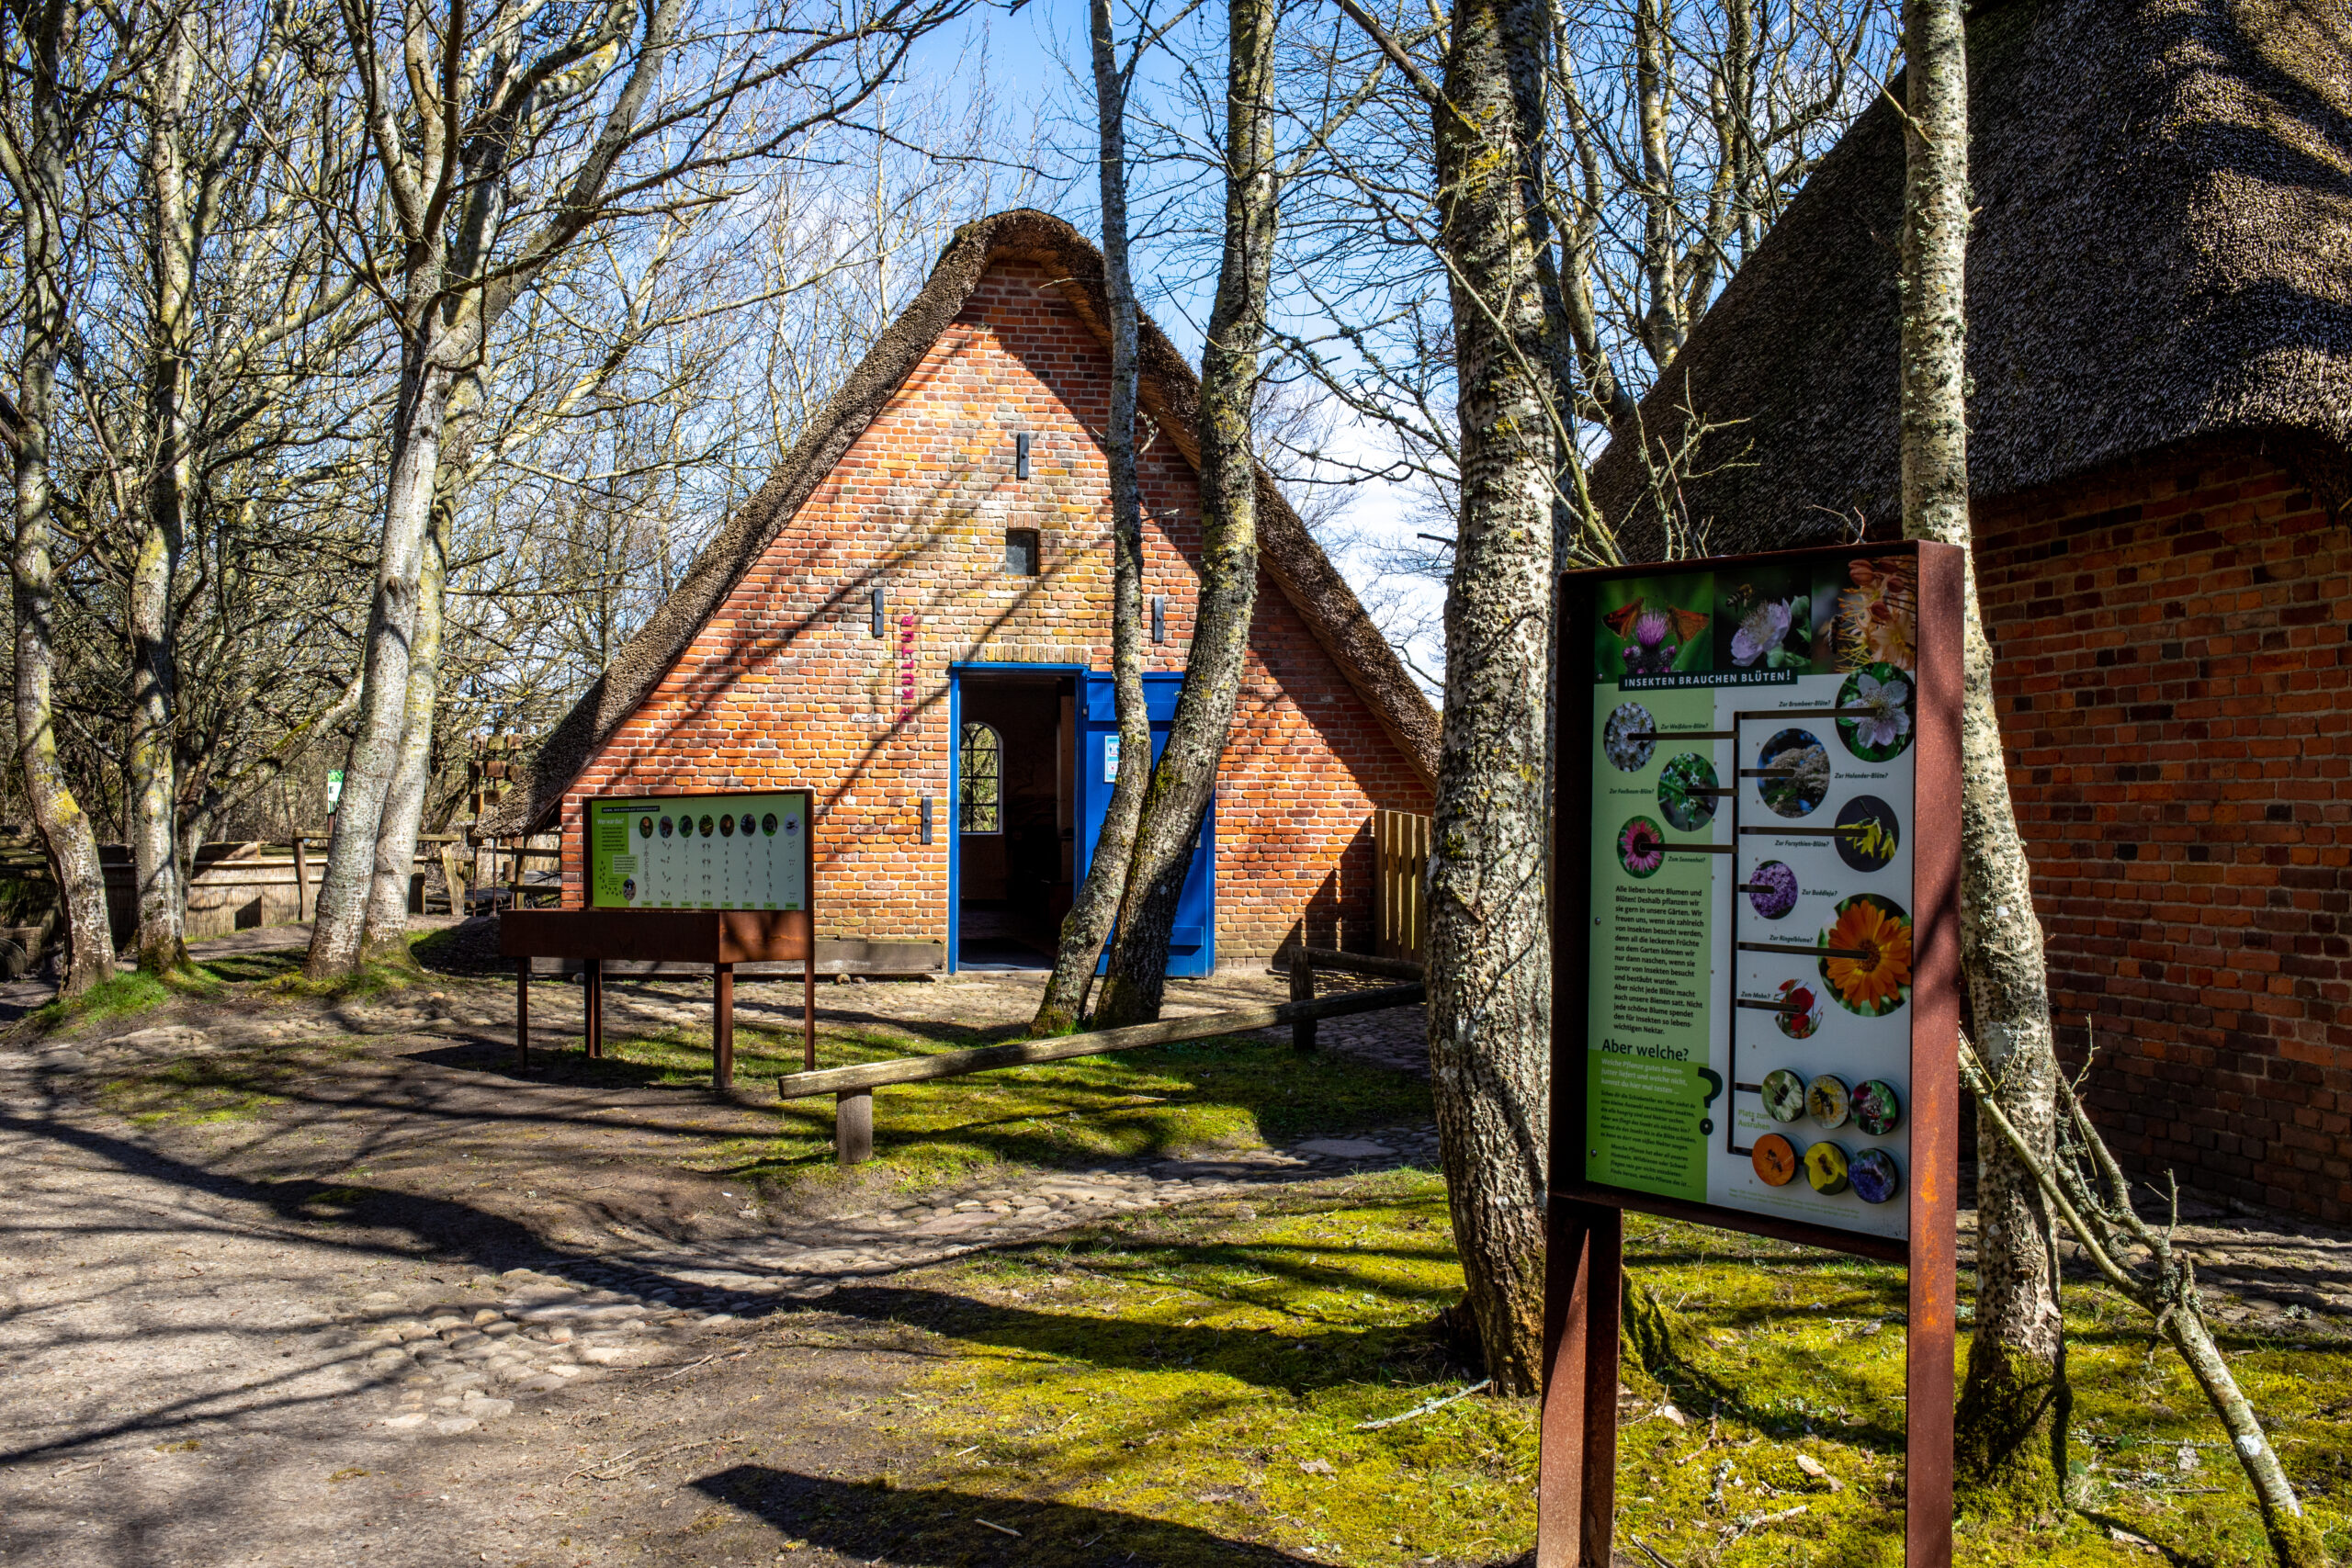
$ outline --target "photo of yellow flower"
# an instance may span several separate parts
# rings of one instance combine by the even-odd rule
[[[1893,902],[1877,895],[1862,894],[1839,902],[1831,924],[1822,931],[1820,945],[1826,950],[1818,966],[1835,998],[1849,1010],[1864,1017],[1881,1017],[1902,1006],[1909,998],[1913,962],[1912,924],[1906,913]]]

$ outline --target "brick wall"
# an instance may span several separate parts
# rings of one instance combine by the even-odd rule
[[[2092,1092],[2094,1112],[2124,1154],[2151,1173],[2176,1167],[2187,1184],[2338,1222],[2352,1215],[2352,539],[2288,472],[2245,440],[2183,447],[1979,509],[1981,592],[1996,645],[1998,697],[2067,1048],[2079,1053],[2088,1016],[2103,1049]]]
[[[566,901],[580,898],[579,811],[587,795],[682,789],[813,787],[820,799],[816,851],[820,934],[832,938],[944,941],[950,840],[948,665],[960,661],[1074,664],[1107,671],[1110,655],[1107,464],[1092,435],[1108,419],[1108,353],[1030,265],[1000,262],[902,388],[736,588],[682,659],[572,785],[564,807]],[[1375,808],[1429,811],[1429,791],[1270,579],[1261,577],[1239,712],[1219,782],[1217,905],[1220,962],[1265,957],[1306,922],[1311,941],[1370,936],[1372,863],[1367,821]],[[1147,646],[1149,670],[1182,671],[1195,605],[1198,513],[1193,474],[1167,439],[1152,440],[1139,459],[1146,518],[1146,593],[1168,596],[1168,643]],[[1018,579],[1003,571],[1005,530],[1034,527],[1041,535],[1043,575]],[[870,589],[888,592],[888,636],[870,636]],[[920,843],[917,799],[938,799],[936,841]],[[1014,478],[1014,434],[1033,434],[1031,477]]]

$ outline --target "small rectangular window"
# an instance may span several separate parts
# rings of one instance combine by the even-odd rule
[[[1038,575],[1041,571],[1039,536],[1038,531],[1032,529],[1009,529],[1004,536],[1004,570],[1010,575],[1027,576]]]

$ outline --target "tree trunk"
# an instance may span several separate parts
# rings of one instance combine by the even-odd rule
[[[32,62],[24,102],[22,162],[7,169],[17,197],[22,254],[22,299],[15,493],[17,534],[11,570],[16,625],[14,694],[17,756],[32,815],[44,841],[68,933],[68,957],[61,967],[60,996],[74,998],[112,976],[115,960],[101,861],[92,826],[67,783],[58,754],[52,688],[56,658],[52,618],[54,493],[48,452],[56,400],[56,370],[67,331],[67,265],[62,228],[70,125],[61,71],[67,8],[54,6],[37,13],[42,24],[25,39]]]
[[[131,854],[137,911],[136,952],[141,971],[162,975],[188,967],[185,931],[186,890],[177,840],[176,604],[175,587],[193,476],[187,406],[197,218],[189,209],[181,140],[194,58],[189,31],[182,27],[153,83],[146,166],[153,299],[148,397],[149,474],[144,523],[134,557],[128,604],[131,648],[130,730],[127,756],[131,811]]]
[[[1970,547],[1963,281],[1967,232],[1967,70],[1960,0],[1905,0],[1905,17],[1908,110],[1902,341],[1902,487],[1906,536]],[[2068,1404],[2053,1222],[2032,1173],[1980,1114],[1976,1316],[1956,1431],[1956,1483],[1969,1508],[1996,1514],[2044,1512],[2062,1506]],[[1966,581],[1962,729],[1962,957],[1978,1042],[2007,1117],[2046,1160],[2053,1155],[2057,1070],[2042,935],[2031,899],[2030,871],[2010,796],[1992,687],[1993,658],[1977,600],[1971,556]]]
[[[443,463],[444,484],[436,501],[419,575],[414,637],[409,673],[405,727],[394,775],[383,806],[376,846],[362,953],[365,960],[410,963],[406,944],[410,891],[425,796],[429,786],[438,693],[438,670],[443,635],[447,558],[458,488],[454,481],[458,464]]]
[[[1547,321],[1537,273],[1546,231],[1534,178],[1544,138],[1544,6],[1507,3],[1455,6],[1444,68],[1444,103],[1432,117],[1455,336],[1461,486],[1457,541],[1445,606],[1447,674],[1430,869],[1429,1030],[1432,1083],[1455,1238],[1488,1371],[1500,1392],[1531,1393],[1540,1384],[1549,1009],[1549,938],[1544,871],[1549,814],[1544,769],[1556,465],[1565,458],[1553,435]]]
[[[1124,122],[1126,80],[1118,69],[1109,0],[1091,0],[1091,39],[1100,141],[1100,191],[1112,348],[1109,421],[1104,438],[1110,478],[1113,564],[1113,670],[1122,761],[1087,874],[1063,922],[1055,964],[1032,1026],[1033,1035],[1057,1034],[1074,1028],[1082,1013],[1125,884],[1150,767],[1149,722],[1143,683],[1141,510],[1136,463],[1138,311],[1129,265],[1124,163]]]
[[[1229,6],[1224,239],[1219,281],[1204,340],[1198,418],[1203,572],[1183,687],[1162,756],[1151,773],[1123,892],[1097,1021],[1106,1028],[1148,1021],[1159,1013],[1175,904],[1209,805],[1235,712],[1257,589],[1257,473],[1250,438],[1278,212],[1272,143],[1272,54],[1277,8],[1272,0],[1233,0]],[[1137,764],[1149,761],[1148,742]]]
[[[349,753],[306,964],[306,974],[316,980],[352,974],[361,958],[385,802],[390,794],[408,726],[412,649],[416,630],[420,572],[436,491],[440,448],[454,375],[436,350],[435,333],[430,321],[417,324],[396,417],[393,468],[387,496],[362,678],[360,728]]]

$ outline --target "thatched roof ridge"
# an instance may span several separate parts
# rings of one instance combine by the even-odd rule
[[[574,779],[665,675],[821,481],[882,411],[961,310],[995,261],[1005,256],[1042,262],[1067,301],[1107,345],[1109,309],[1101,254],[1071,224],[1042,212],[1018,209],[968,223],[953,237],[920,295],[888,330],[773,474],[707,543],[676,589],[546,738],[505,800],[483,818],[482,830],[503,836],[542,830],[551,823]],[[1411,763],[1430,780],[1436,773],[1437,714],[1353,593],[1264,474],[1260,480],[1261,562]],[[1197,376],[1162,333],[1147,319],[1140,331],[1139,401],[1167,438],[1196,467]]]
[[[2010,494],[2190,438],[2239,433],[2259,436],[2336,502],[2352,438],[2352,37],[2340,8],[2287,0],[2019,0],[1977,6],[1971,19],[1972,183],[1981,212],[1968,258],[1973,491],[1981,498]],[[1715,424],[1694,466],[1742,462],[1682,484],[1687,519],[1712,525],[1704,544],[1713,553],[1831,542],[1860,522],[1881,533],[1898,527],[1896,273],[1904,160],[1899,118],[1883,99],[1857,120],[1696,328],[1642,406],[1653,453],[1678,443],[1691,410]],[[1621,434],[1594,470],[1594,494],[1636,558],[1660,555],[1663,536],[1634,442]]]

